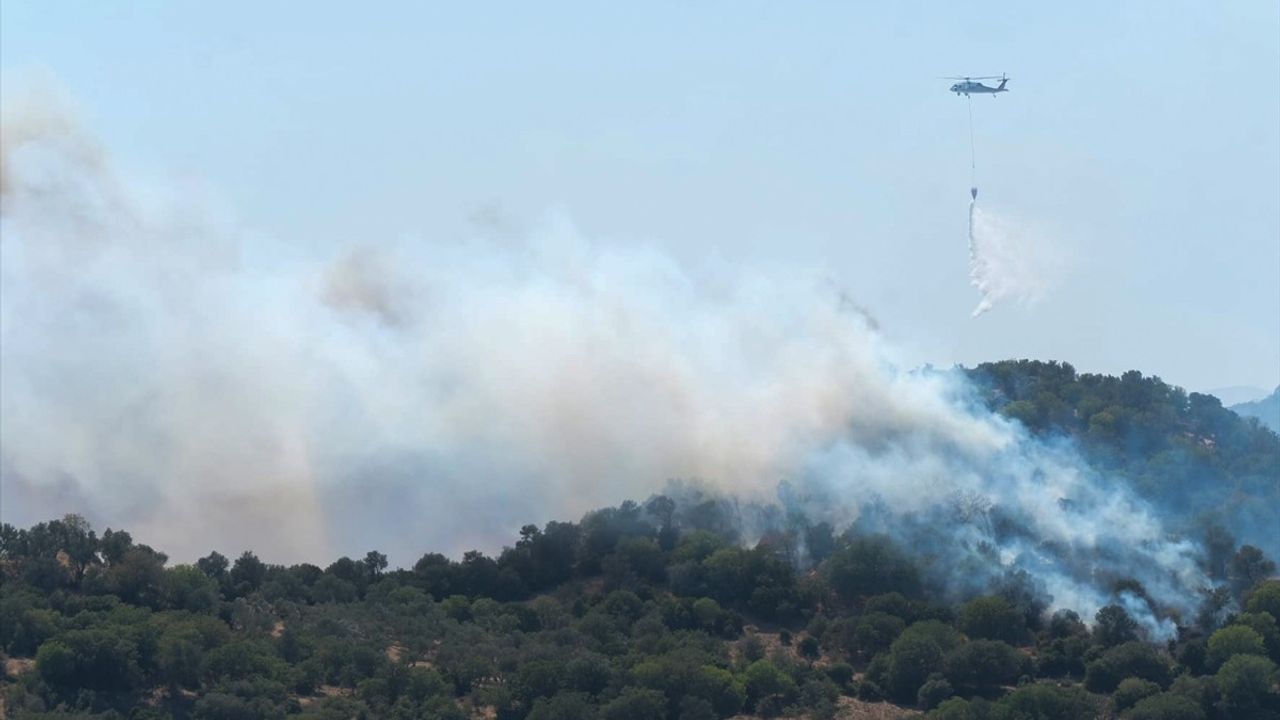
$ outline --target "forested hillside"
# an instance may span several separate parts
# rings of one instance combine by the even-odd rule
[[[1070,364],[1021,360],[982,364],[968,372],[988,407],[1018,421],[1040,436],[1067,436],[1094,467],[1110,478],[1127,482],[1146,500],[1158,506],[1167,516],[1180,521],[1183,530],[1207,540],[1211,547],[1221,543],[1215,537],[1225,532],[1246,536],[1274,556],[1280,552],[1280,437],[1256,419],[1239,417],[1210,395],[1188,392],[1132,370],[1119,377],[1077,373]]]
[[[941,585],[927,555],[862,523],[846,529],[776,510],[762,532],[746,532],[740,502],[688,490],[594,511],[577,521],[524,526],[509,547],[492,557],[475,551],[455,560],[428,551],[409,568],[392,569],[379,551],[320,565],[267,565],[251,550],[232,558],[213,552],[191,565],[176,564],[120,529],[97,532],[78,516],[0,532],[0,648],[5,653],[3,703],[9,718],[489,718],[505,720],[708,720],[732,717],[891,718],[920,713],[950,720],[1280,718],[1280,585],[1264,528],[1233,525],[1239,516],[1265,521],[1276,509],[1280,438],[1215,403],[1134,373],[1117,378],[1076,374],[1068,365],[1019,362],[984,365],[972,371],[981,400],[1041,435],[1073,442],[1090,461],[1183,520],[1183,530],[1204,544],[1203,568],[1215,584],[1191,600],[1196,616],[1169,614],[1177,632],[1157,639],[1133,615],[1145,589],[1133,577],[1111,579],[1112,603],[1083,617],[1068,607],[1053,609],[1035,583],[1020,575],[978,590]]]

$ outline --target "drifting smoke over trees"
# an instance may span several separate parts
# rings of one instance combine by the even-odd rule
[[[1067,363],[1020,361],[982,364],[968,373],[988,407],[1016,420],[1042,438],[1066,438],[1078,447],[1091,464],[1113,481],[1127,485],[1155,507],[1172,527],[1200,538],[1210,555],[1209,568],[1214,578],[1224,578],[1228,535],[1234,533],[1263,548],[1270,556],[1280,556],[1280,448],[1275,433],[1254,418],[1243,418],[1225,408],[1215,396],[1187,392],[1132,370],[1119,377],[1078,373]]]
[[[984,401],[1042,434],[1075,438],[1095,462],[1158,503],[1181,531],[1196,536],[1205,583],[1184,600],[1190,615],[1156,599],[1135,575],[1108,578],[1105,605],[1085,615],[1061,603],[1032,572],[981,573],[981,586],[941,570],[937,539],[976,523],[990,525],[990,537],[1018,534],[1017,520],[983,497],[953,498],[950,517],[867,513],[844,529],[802,512],[800,489],[784,488],[776,505],[746,502],[681,484],[646,500],[593,511],[577,521],[524,526],[515,542],[493,557],[471,551],[456,560],[428,551],[408,568],[392,569],[380,551],[319,566],[265,564],[250,550],[230,558],[214,551],[191,565],[169,565],[164,554],[115,529],[98,534],[78,516],[0,532],[0,646],[7,655],[4,702],[15,717],[343,718],[666,719],[796,716],[828,718],[874,709],[888,717],[915,708],[946,719],[1081,718],[1275,718],[1280,711],[1276,664],[1280,659],[1280,585],[1272,555],[1231,535],[1231,520],[1256,503],[1274,509],[1277,436],[1222,410],[1212,398],[1190,395],[1136,374],[1115,378],[1081,375],[1059,364],[999,363],[972,370]],[[1194,456],[1195,474],[1159,475],[1169,453]],[[1205,497],[1230,499],[1207,515],[1194,508]]]

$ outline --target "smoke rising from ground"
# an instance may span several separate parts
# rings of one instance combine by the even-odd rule
[[[981,297],[971,316],[977,318],[1005,300],[1034,305],[1054,284],[1061,261],[1050,247],[1039,241],[1034,234],[1010,220],[980,209],[973,200],[969,206],[969,247],[971,284],[980,292]]]
[[[937,528],[938,567],[960,591],[1019,569],[1032,575],[1053,604],[1091,613],[1111,598],[1108,577],[1137,577],[1161,608],[1188,612],[1203,579],[1196,567],[1197,547],[1168,535],[1142,502],[1104,483],[1067,448],[1036,443],[1017,426],[977,408],[954,373],[903,372],[865,315],[814,275],[737,268],[713,279],[697,276],[653,248],[594,245],[561,216],[521,238],[372,242],[313,262],[280,261],[263,238],[249,251],[244,233],[194,206],[148,202],[114,176],[103,152],[56,108],[28,103],[5,108],[0,403],[5,521],[21,524],[79,510],[100,526],[122,526],[180,558],[251,548],[270,561],[316,561],[377,547],[404,565],[426,550],[493,549],[524,522],[571,518],[595,507],[660,491],[670,478],[692,478],[732,496],[773,501],[780,480],[794,481],[800,506],[815,517],[894,531],[909,522]],[[1155,635],[1166,631],[1146,605],[1135,610]],[[993,302],[1015,290],[983,290]]]

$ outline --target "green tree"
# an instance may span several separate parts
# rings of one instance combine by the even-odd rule
[[[550,697],[556,694],[562,685],[564,674],[564,664],[555,660],[533,660],[523,663],[519,668],[515,684],[517,695],[531,704],[538,697]]]
[[[157,659],[158,663],[158,676],[170,689],[198,687],[204,666],[203,657],[204,653],[199,634],[193,630],[187,629],[165,634],[160,640]]]
[[[806,635],[797,645],[797,649],[800,655],[805,658],[811,660],[818,658],[821,654],[819,641],[814,637],[810,635]]]
[[[681,700],[676,720],[717,720],[722,716],[717,714],[710,703],[703,698],[692,696],[686,696]]]
[[[1216,679],[1223,709],[1229,713],[1229,717],[1250,717],[1275,705],[1277,699],[1273,689],[1276,681],[1277,666],[1268,659],[1255,655],[1237,655],[1227,660],[1217,672]]]
[[[967,691],[976,692],[1012,684],[1028,669],[1029,662],[1015,649],[1006,643],[995,640],[976,640],[961,645],[947,654],[943,663],[946,677],[953,685]]]
[[[1020,641],[1026,633],[1023,616],[1002,597],[994,596],[975,598],[964,605],[960,612],[957,624],[960,630],[970,637],[977,639],[999,640],[1011,644]]]
[[[748,558],[746,551],[735,547],[727,547],[717,550],[704,560],[701,565],[703,573],[706,578],[709,592],[719,601],[727,603],[743,601],[749,597]]]
[[[1065,688],[1043,684],[1033,684],[1018,689],[1003,698],[992,708],[989,716],[990,720],[1092,720],[1098,716],[1098,710],[1090,696],[1077,687]]]
[[[1120,716],[1125,720],[1205,720],[1206,714],[1204,710],[1190,699],[1173,693],[1152,694],[1140,700]]]
[[[900,618],[909,623],[919,619],[913,602],[897,591],[870,596],[866,599],[862,608],[864,614],[883,613]]]
[[[565,664],[562,681],[565,687],[594,695],[600,693],[609,683],[612,676],[612,672],[607,658],[595,653],[585,653],[574,657]]]
[[[562,692],[551,698],[539,698],[535,703],[532,710],[526,720],[596,720],[596,708],[585,694],[574,692]]]
[[[370,577],[375,579],[381,576],[385,570],[388,564],[388,560],[386,554],[371,550],[366,553],[363,563]]]
[[[15,590],[0,595],[0,648],[18,656],[31,656],[41,644],[56,634],[60,628],[62,617],[57,611],[39,606],[47,604],[46,600],[34,594]]]
[[[721,535],[705,530],[698,529],[684,534],[673,551],[671,559],[673,563],[692,562],[701,563],[717,551],[728,546],[728,541]]]
[[[223,645],[206,654],[206,667],[213,678],[228,681],[245,680],[257,677],[277,678],[283,675],[284,662],[274,653],[274,648],[266,641],[243,639],[237,639]]]
[[[695,617],[699,625],[705,628],[714,628],[722,611],[720,605],[714,600],[710,598],[700,598],[693,603],[692,610]]]
[[[36,655],[36,669],[45,681],[53,685],[62,685],[69,686],[78,684],[79,679],[81,661],[74,649],[65,642],[58,639],[54,639],[44,643],[40,646]]]
[[[164,589],[166,556],[144,545],[136,545],[127,550],[120,561],[110,567],[107,572],[108,580],[113,591],[125,602],[160,608],[164,606]]]
[[[1112,696],[1113,705],[1116,711],[1123,711],[1135,705],[1143,699],[1160,693],[1161,689],[1159,685],[1153,682],[1137,678],[1127,678],[1119,684]]]
[[[886,536],[868,536],[854,539],[849,545],[836,551],[827,561],[827,571],[831,588],[847,599],[896,592],[911,596],[919,593],[920,583],[917,569],[907,556]]]
[[[944,655],[960,644],[961,638],[954,629],[937,621],[925,621],[914,624],[905,630],[891,646],[888,655],[885,677],[886,690],[893,698],[905,703],[916,701],[918,691],[931,674],[942,671]]]
[[[1085,686],[1093,692],[1106,693],[1113,692],[1124,678],[1134,677],[1151,681],[1163,686],[1167,685],[1172,677],[1172,670],[1168,660],[1154,648],[1144,643],[1134,641],[1123,644],[1106,651],[1100,658],[1089,663],[1086,667]]]
[[[619,540],[615,553],[637,577],[650,582],[661,582],[665,576],[665,558],[662,550],[654,539],[643,537],[632,537]]]
[[[163,571],[163,575],[160,581],[160,588],[163,604],[167,607],[199,613],[212,611],[218,600],[218,585],[197,568],[190,565],[179,565]]]
[[[727,670],[711,665],[702,665],[691,678],[686,691],[691,696],[705,699],[720,717],[728,717],[737,714],[746,703],[747,693],[744,683]],[[767,685],[772,680],[760,679],[760,683]],[[765,691],[766,687],[758,686],[756,691]],[[786,681],[781,683],[785,690]]]
[[[625,590],[617,590],[610,593],[603,604],[604,611],[609,615],[629,623],[639,618],[644,608],[644,603],[635,593]]]
[[[57,550],[61,552],[73,574],[75,584],[79,584],[88,568],[99,563],[98,553],[99,542],[87,519],[76,514],[67,514],[59,521],[55,521],[49,524],[52,533],[56,539]]]
[[[1251,545],[1243,545],[1228,563],[1228,580],[1233,592],[1237,598],[1242,598],[1251,590],[1276,573],[1276,564],[1265,556],[1260,549]]]
[[[311,589],[311,595],[313,600],[318,603],[349,603],[358,600],[358,590],[355,584],[334,575],[326,573],[319,578]]]
[[[1218,697],[1216,678],[1212,676],[1206,676],[1196,677],[1188,674],[1184,674],[1175,679],[1169,689],[1169,693],[1183,697],[1193,702],[1207,714],[1211,714]]]
[[[1234,624],[1250,627],[1262,637],[1267,654],[1273,661],[1280,662],[1280,625],[1268,612],[1245,612],[1236,617]]]
[[[944,678],[935,675],[926,681],[920,688],[917,694],[917,705],[926,710],[934,708],[954,695],[954,689],[951,683]]]
[[[267,572],[267,567],[255,554],[246,550],[233,564],[228,575],[232,590],[237,597],[243,597],[257,590],[265,580]]]
[[[925,716],[929,720],[982,720],[978,713],[967,700],[959,698],[953,698],[944,701]]]
[[[630,687],[623,690],[617,698],[604,705],[601,712],[602,720],[666,720],[667,698],[659,691],[634,687]]]
[[[132,536],[126,531],[114,531],[109,528],[102,535],[100,543],[100,553],[107,565],[113,565],[123,560],[125,554],[133,545]]]
[[[1250,613],[1268,613],[1280,624],[1280,580],[1269,580],[1257,586],[1249,595],[1246,608]]]
[[[1095,616],[1094,638],[1100,644],[1106,647],[1112,647],[1137,640],[1138,625],[1128,614],[1124,608],[1118,605],[1110,605],[1099,610]]]
[[[1085,669],[1085,657],[1091,649],[1089,636],[1085,634],[1054,638],[1045,646],[1040,646],[1037,661],[1038,674],[1043,677],[1083,676]]]
[[[847,690],[851,687],[854,676],[854,669],[849,663],[841,662],[836,662],[827,667],[826,671],[828,676],[840,687]]]
[[[43,644],[36,655],[36,669],[50,685],[118,692],[133,690],[141,681],[137,645],[117,627],[109,627],[67,631]]]
[[[905,629],[906,624],[901,618],[882,612],[872,612],[861,616],[842,640],[842,646],[851,653],[868,658],[889,647],[901,634]]]
[[[786,698],[792,697],[797,689],[794,680],[769,660],[762,659],[750,664],[744,674],[744,682],[747,699],[750,705],[754,706],[766,697],[776,695]]]
[[[1211,671],[1215,671],[1225,663],[1230,658],[1237,655],[1251,655],[1266,656],[1266,649],[1262,636],[1249,627],[1241,625],[1232,625],[1216,631],[1210,638],[1208,645],[1207,665]]]
[[[227,558],[216,551],[203,558],[197,560],[196,565],[202,572],[215,581],[220,581],[226,576],[229,566],[229,562]]]
[[[192,716],[195,720],[255,720],[262,717],[261,711],[254,703],[234,695],[222,692],[213,692],[200,698],[196,703],[193,709]]]

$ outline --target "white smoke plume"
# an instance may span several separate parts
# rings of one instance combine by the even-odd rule
[[[801,480],[831,519],[847,525],[877,501],[904,515],[947,506],[960,496],[979,497],[1018,522],[1022,535],[996,537],[980,523],[943,528],[961,546],[999,545],[977,567],[955,569],[958,586],[1016,568],[1034,574],[1058,604],[1089,614],[1108,600],[1107,573],[1138,577],[1158,602],[1187,612],[1201,582],[1194,546],[1167,534],[1143,503],[1101,482],[1068,448],[1042,445],[1002,418],[974,408],[955,374],[903,372],[866,317],[814,275],[739,268],[713,280],[697,276],[653,248],[594,245],[559,217],[519,240],[436,239],[367,245],[315,262],[283,261],[261,237],[249,252],[245,233],[197,208],[166,202],[148,204],[114,175],[104,153],[54,108],[5,106],[0,301],[0,465],[6,522],[29,523],[68,511],[82,511],[99,526],[122,527],[180,559],[250,548],[271,561],[321,561],[376,546],[406,564],[426,550],[493,549],[523,523],[575,517],[586,510],[659,491],[670,478],[694,478],[733,496],[771,499],[781,479]]]
[[[1039,301],[1052,287],[1060,271],[1062,259],[1055,250],[1034,233],[1012,221],[980,209],[973,200],[969,206],[969,238],[970,282],[982,295],[971,317],[979,317],[1007,299],[1029,305]]]

